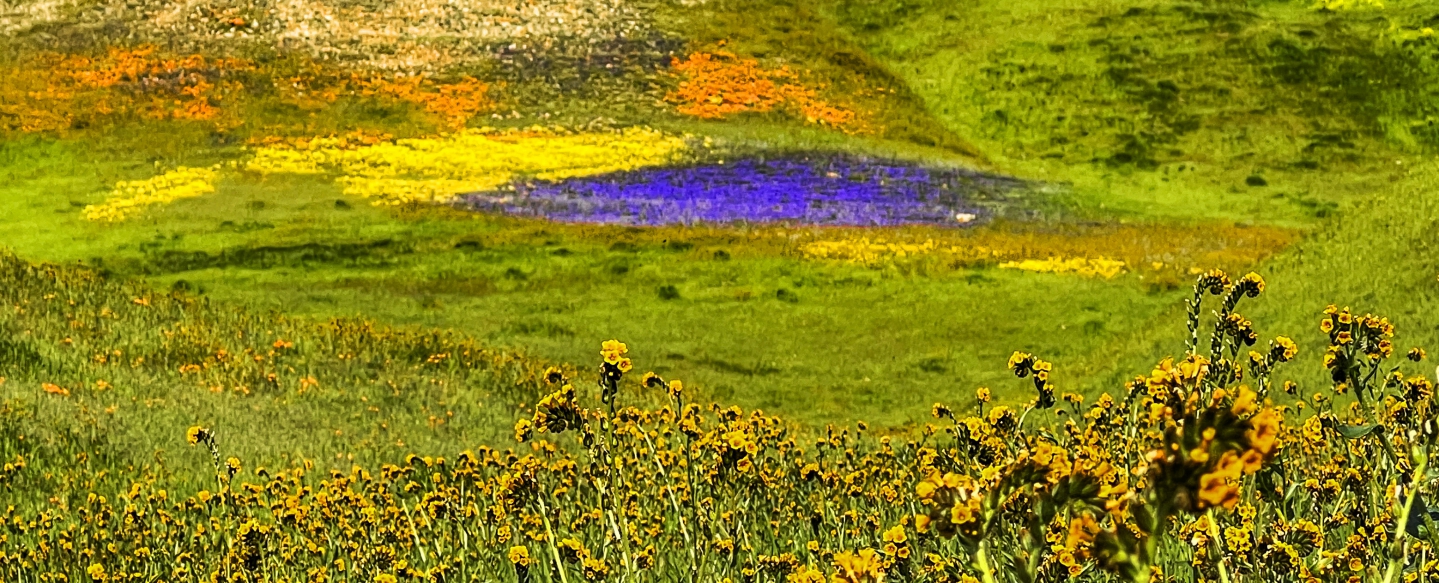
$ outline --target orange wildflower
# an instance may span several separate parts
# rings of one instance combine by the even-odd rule
[[[819,98],[816,90],[801,84],[798,74],[786,67],[766,70],[754,59],[743,59],[724,50],[713,53],[692,53],[686,60],[674,59],[672,68],[684,78],[678,90],[667,95],[666,100],[677,104],[679,113],[707,119],[717,119],[744,112],[767,112],[779,108],[788,107],[809,122],[841,128],[854,128],[858,121],[855,111],[830,104]]]

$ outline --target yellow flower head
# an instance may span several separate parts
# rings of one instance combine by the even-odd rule
[[[616,340],[611,340],[603,342],[600,354],[603,358],[605,363],[611,365],[619,365],[622,360],[628,360],[623,358],[628,351],[626,345]]]
[[[1250,449],[1258,452],[1267,458],[1272,455],[1277,443],[1282,419],[1282,415],[1272,408],[1265,408],[1248,420],[1249,428],[1245,434]],[[1249,472],[1257,471],[1258,468],[1245,469]]]
[[[804,567],[790,573],[786,578],[786,583],[824,583],[825,579],[823,572],[812,567]]]
[[[904,544],[907,540],[903,525],[897,525],[885,531],[882,535],[882,541],[887,543]]]
[[[583,573],[586,579],[593,582],[603,581],[609,574],[609,565],[601,559],[590,557],[586,557],[582,562]]]
[[[1254,391],[1247,386],[1240,386],[1239,392],[1234,401],[1231,409],[1234,414],[1240,416],[1244,416],[1254,412],[1257,408],[1255,401],[1258,395]]]
[[[1221,506],[1227,509],[1232,509],[1240,500],[1238,481],[1244,468],[1244,463],[1235,452],[1230,451],[1225,453],[1213,470],[1202,475],[1200,479],[1199,499],[1202,507],[1210,507]]]
[[[1251,272],[1247,274],[1236,284],[1238,288],[1244,291],[1245,295],[1252,298],[1261,294],[1264,290],[1266,285],[1262,277],[1256,273]]]
[[[744,451],[749,443],[749,438],[744,432],[736,430],[725,434],[723,438],[725,443],[730,450],[739,451]]]
[[[1297,355],[1298,347],[1294,341],[1287,337],[1283,336],[1278,336],[1274,342],[1275,346],[1274,349],[1277,353],[1279,362],[1286,362],[1293,359]]]
[[[508,550],[508,560],[514,565],[522,567],[529,567],[531,560],[527,547],[523,546],[515,546]]]
[[[1027,373],[1029,365],[1033,363],[1033,357],[1028,353],[1017,351],[1011,355],[1008,361],[1008,368],[1014,371],[1018,374],[1022,371]]]
[[[522,419],[517,420],[514,429],[515,440],[522,443],[526,441],[532,436],[533,430],[533,425],[530,420],[521,418]]]
[[[883,560],[874,549],[863,549],[855,553],[847,551],[836,553],[833,558],[833,563],[836,569],[833,579],[834,583],[880,583],[884,577]]]

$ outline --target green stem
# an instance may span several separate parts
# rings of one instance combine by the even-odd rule
[[[1412,510],[1418,492],[1417,481],[1426,474],[1428,454],[1420,456],[1420,461],[1415,469],[1414,476],[1405,499],[1402,512],[1396,522],[1394,542],[1391,548],[1390,560],[1382,583],[1391,583],[1398,572],[1407,553],[1407,548],[1406,540],[1408,519]]]
[[[537,500],[540,507],[541,515],[546,531],[546,541],[551,551],[554,562],[562,583],[568,583],[566,571],[557,548],[553,531],[548,516],[548,510],[542,499]]]
[[[1230,579],[1224,558],[1223,551],[1223,544],[1220,531],[1212,508],[1206,514],[1210,525],[1211,537],[1215,551],[1215,556],[1219,571],[1221,583],[1230,583]]]
[[[698,566],[698,562],[695,556],[695,549],[686,524],[685,515],[679,505],[674,493],[674,481],[666,470],[663,464],[659,459],[656,448],[646,433],[642,432],[640,434],[644,439],[651,453],[651,457],[660,473],[666,480],[668,487],[666,491],[671,505],[678,519],[680,530],[690,557],[692,565]],[[692,582],[697,574],[697,569],[689,570]]]
[[[986,538],[981,538],[976,555],[977,566],[981,572],[983,583],[997,583],[993,570],[988,557],[988,546]]]

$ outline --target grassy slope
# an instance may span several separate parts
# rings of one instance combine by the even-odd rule
[[[34,269],[11,255],[0,255],[0,296],[8,307],[0,323],[0,424],[7,438],[0,442],[0,457],[12,462],[17,454],[40,464],[63,463],[50,448],[83,447],[98,457],[79,460],[102,470],[90,489],[124,488],[137,471],[160,472],[196,487],[208,487],[208,454],[185,446],[184,428],[196,424],[215,427],[226,454],[272,468],[312,460],[324,467],[347,469],[354,462],[371,465],[393,460],[414,451],[452,456],[462,450],[506,441],[512,421],[541,391],[538,362],[515,352],[485,350],[457,335],[387,329],[358,320],[313,322],[181,296],[156,293],[143,284],[99,280],[84,269]],[[19,503],[74,488],[52,473],[36,473],[31,482],[6,485]],[[42,393],[40,382],[64,387]]]
[[[0,205],[16,228],[6,242],[24,257],[96,263],[120,274],[151,274],[153,284],[166,289],[181,280],[214,298],[312,316],[361,315],[386,321],[458,329],[499,345],[524,346],[556,361],[586,363],[602,340],[617,337],[632,343],[640,366],[690,381],[718,398],[784,412],[812,421],[838,421],[861,415],[875,422],[900,423],[923,415],[932,401],[968,399],[977,384],[1009,385],[1002,364],[1011,349],[1025,347],[1053,355],[1081,355],[1174,302],[1177,292],[1149,295],[1129,279],[1119,283],[987,269],[936,272],[926,276],[747,254],[742,241],[704,244],[694,250],[676,251],[659,244],[613,248],[602,232],[599,237],[519,223],[428,213],[397,220],[387,212],[361,204],[337,210],[338,188],[306,179],[223,183],[215,196],[178,202],[143,219],[111,227],[81,221],[75,202],[91,201],[104,173],[122,172],[124,155],[85,161],[73,149],[50,145],[44,158],[50,169],[15,177]],[[291,255],[194,271],[157,259],[170,251],[221,252],[263,246],[373,244],[388,241],[393,245],[352,252],[353,257],[300,260]],[[480,250],[454,249],[455,240],[501,236],[506,241]],[[666,301],[655,292],[660,285],[676,285],[682,297]],[[732,251],[732,261],[713,260],[715,249]],[[798,301],[778,299],[781,288]]]
[[[1076,204],[1092,212],[1177,217],[1238,216],[1260,221],[1305,223],[1372,186],[1372,174],[1362,171],[1394,153],[1391,145],[1377,138],[1381,103],[1393,96],[1409,96],[1407,63],[1375,54],[1375,33],[1360,16],[1323,16],[1293,4],[1206,3],[1146,0],[1069,2],[1060,7],[1041,2],[979,2],[962,5],[924,0],[837,3],[833,13],[883,62],[903,78],[949,128],[971,140],[1001,168],[1027,176],[1074,184]],[[1268,187],[1247,186],[1249,176],[1264,177]]]
[[[1434,17],[1432,8],[1417,2],[1397,2],[1381,13],[1318,14],[1302,2],[1207,3],[1141,0],[1100,0],[1064,3],[993,1],[959,4],[920,0],[874,2],[837,2],[830,11],[862,44],[909,83],[947,127],[971,139],[1001,170],[1073,184],[1073,201],[1080,212],[1195,218],[1224,215],[1268,223],[1319,224],[1314,235],[1259,270],[1271,280],[1271,294],[1245,310],[1267,335],[1288,334],[1301,341],[1307,356],[1292,371],[1310,387],[1324,382],[1317,360],[1324,343],[1312,322],[1325,303],[1334,302],[1391,315],[1400,326],[1400,346],[1439,344],[1433,317],[1439,264],[1427,250],[1434,245],[1434,170],[1420,153],[1433,147],[1427,133],[1434,69],[1412,53],[1388,49],[1379,36],[1389,22],[1410,26]],[[1177,304],[1143,327],[1145,333],[1123,336],[1075,363],[1072,379],[1092,389],[1113,386],[1160,357],[1183,349]],[[1247,184],[1249,176],[1263,177],[1265,186]]]

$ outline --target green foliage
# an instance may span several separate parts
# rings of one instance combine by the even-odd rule
[[[1331,180],[1336,173],[1357,174],[1389,162],[1401,150],[1428,151],[1439,145],[1428,135],[1439,71],[1433,64],[1431,39],[1391,40],[1416,35],[1433,15],[1422,2],[1390,7],[1378,18],[1312,11],[1293,3],[1197,2],[1074,2],[1059,6],[1038,2],[979,2],[969,6],[896,0],[881,2],[837,2],[835,11],[868,50],[905,80],[947,126],[973,140],[986,156],[1006,171],[1074,182],[1078,203],[1098,214],[1246,215],[1262,221],[1308,221],[1332,213],[1332,205],[1354,197],[1349,187]],[[1266,191],[1246,186],[1246,177],[1262,174],[1273,187]]]
[[[175,444],[174,427],[204,419],[228,435],[227,452],[267,464],[283,464],[297,456],[342,462],[391,459],[397,450],[444,448],[460,443],[484,443],[503,435],[509,410],[534,397],[537,364],[517,352],[489,349],[456,334],[385,327],[354,318],[314,322],[212,305],[208,300],[181,292],[160,293],[147,286],[112,281],[80,268],[31,265],[8,254],[0,257],[0,302],[7,307],[0,319],[0,399],[20,409],[9,412],[27,420],[24,429],[5,434],[7,445],[30,433],[34,447],[77,431],[90,437],[81,449],[106,456],[118,467],[141,467],[151,463],[151,453]],[[15,490],[16,500],[47,496],[62,485],[51,483]],[[193,475],[198,467],[181,458],[166,463],[168,470]]]

